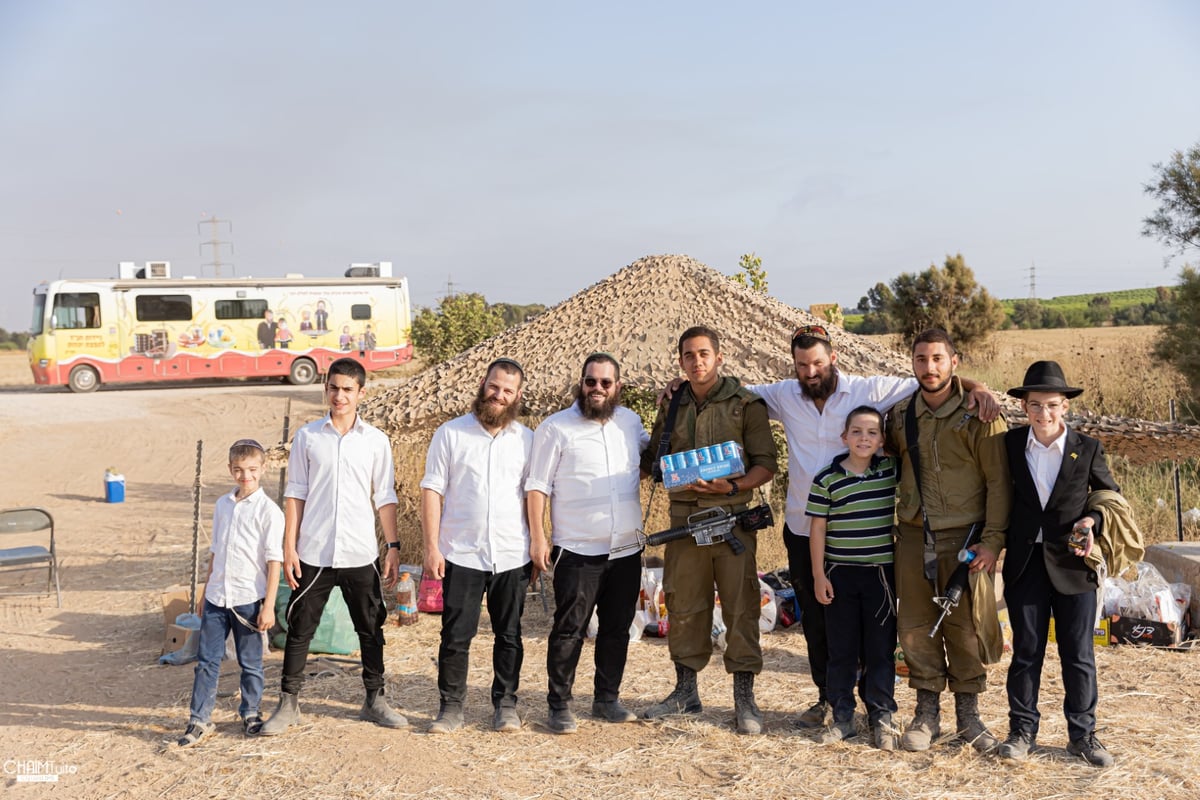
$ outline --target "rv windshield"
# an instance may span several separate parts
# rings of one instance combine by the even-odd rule
[[[33,316],[30,331],[33,336],[43,334],[46,299],[46,294],[34,294]]]

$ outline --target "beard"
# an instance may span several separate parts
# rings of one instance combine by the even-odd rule
[[[939,393],[947,387],[953,376],[952,374],[948,375],[934,386],[927,386],[923,379],[920,380],[921,390],[931,395],[935,395]]]
[[[801,389],[804,395],[814,400],[823,400],[828,398],[834,391],[837,385],[837,370],[831,365],[827,373],[821,375],[819,382],[815,385],[811,385],[803,380],[799,381]]]
[[[507,404],[502,403],[497,399],[486,400],[483,386],[481,386],[472,405],[472,411],[479,421],[486,427],[496,427],[503,428],[517,419],[521,406],[520,400],[516,400]]]
[[[615,391],[611,396],[607,396],[601,404],[597,405],[592,403],[585,389],[576,383],[573,390],[578,408],[585,419],[601,422],[604,422],[611,418],[615,410],[620,404],[620,391]]]

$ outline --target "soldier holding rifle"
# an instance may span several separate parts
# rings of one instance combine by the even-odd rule
[[[666,543],[664,585],[670,621],[668,645],[676,671],[676,688],[662,701],[643,712],[648,720],[673,714],[700,714],[702,707],[697,687],[697,673],[708,664],[713,648],[711,636],[715,580],[727,631],[725,669],[734,675],[735,709],[738,733],[755,734],[762,732],[762,718],[754,699],[754,677],[763,667],[758,625],[760,609],[756,559],[756,532],[738,527],[733,533],[745,548],[740,554],[727,545],[700,546],[689,536]],[[746,475],[698,482],[671,492],[671,527],[686,525],[690,516],[705,510],[720,509],[732,514],[744,511],[753,498],[753,490],[771,480],[778,464],[765,401],[745,390],[736,378],[719,375],[722,360],[718,333],[700,325],[684,331],[678,342],[679,366],[689,380],[681,394],[671,429],[668,452],[673,453],[734,441],[744,448]],[[669,411],[661,408],[650,442],[660,443]],[[642,470],[649,473],[657,455],[653,446],[642,453]]]

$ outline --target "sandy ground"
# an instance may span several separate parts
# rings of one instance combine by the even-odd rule
[[[880,754],[858,741],[824,748],[787,721],[815,698],[798,632],[775,632],[764,637],[766,668],[759,682],[768,735],[742,739],[731,732],[731,682],[716,662],[700,676],[706,712],[697,720],[613,726],[591,721],[591,646],[585,648],[576,689],[582,731],[573,737],[554,737],[544,730],[544,659],[549,620],[536,597],[528,604],[521,710],[527,722],[520,734],[498,735],[488,729],[489,635],[480,634],[473,653],[467,731],[445,738],[422,734],[436,710],[436,617],[425,616],[415,628],[389,628],[386,655],[390,696],[414,722],[411,732],[386,731],[356,720],[362,687],[354,664],[314,658],[302,699],[304,725],[277,739],[243,739],[236,720],[237,664],[225,662],[216,716],[219,732],[200,747],[180,752],[169,745],[185,726],[193,669],[156,665],[162,642],[161,591],[189,577],[192,534],[192,487],[198,438],[205,442],[203,522],[206,529],[213,498],[226,487],[224,449],[243,435],[277,442],[286,400],[290,399],[294,425],[320,415],[320,390],[269,383],[103,391],[88,395],[32,390],[23,357],[0,355],[0,451],[5,467],[0,506],[43,505],[57,518],[64,596],[61,610],[50,597],[0,598],[0,784],[13,799],[68,794],[74,797],[654,797],[1064,797],[1191,798],[1200,795],[1194,764],[1200,726],[1200,690],[1194,655],[1106,647],[1101,653],[1101,736],[1118,756],[1119,768],[1100,772],[1067,757],[1056,659],[1048,658],[1040,755],[1025,765],[1005,764],[947,743],[922,754]],[[673,673],[661,639],[632,644],[624,697],[637,710],[667,692]],[[1001,736],[1005,730],[1004,663],[993,666],[982,704],[985,719]],[[123,504],[103,503],[103,474],[110,465],[127,475],[129,499]],[[33,760],[61,773],[59,783],[18,783],[17,763]],[[267,708],[276,700],[281,657],[267,657]],[[911,715],[913,692],[898,685],[899,722]]]

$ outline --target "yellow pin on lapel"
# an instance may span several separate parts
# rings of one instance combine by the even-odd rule
[[[1071,452],[1070,456],[1073,460],[1077,459],[1078,455],[1076,452]]]

